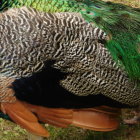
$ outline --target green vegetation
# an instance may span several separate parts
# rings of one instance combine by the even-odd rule
[[[138,8],[139,6],[140,8],[140,0],[103,0],[106,1],[112,1],[113,2],[125,4],[130,6]]]
[[[122,124],[118,130],[110,132],[98,132],[82,129],[71,126],[71,127],[63,129],[62,128],[58,128],[46,125],[47,131],[48,129],[51,134],[51,136],[47,139],[45,140],[140,140],[140,127],[139,125],[135,126],[130,126]],[[28,133],[23,129],[13,123],[12,122],[1,119],[0,120],[0,140],[27,140],[27,137]]]

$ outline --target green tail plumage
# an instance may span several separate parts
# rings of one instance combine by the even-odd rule
[[[9,117],[9,116],[1,112],[0,113],[0,118],[1,118],[12,121]]]
[[[111,53],[112,57],[126,70],[130,77],[136,79],[140,79],[140,9],[136,9],[126,6],[120,4],[116,4],[109,2],[105,2],[98,0],[91,0],[93,1],[87,0],[2,0],[0,4],[0,11],[3,11],[9,9],[7,8],[19,7],[23,6],[32,7],[40,11],[49,12],[80,12],[87,22],[94,22],[97,26],[105,31],[110,37],[110,39],[106,42],[106,46]]]

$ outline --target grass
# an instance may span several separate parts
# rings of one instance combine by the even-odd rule
[[[132,126],[121,124],[118,130],[111,132],[96,132],[88,130],[80,129],[81,128],[72,127],[72,126],[66,129],[56,128],[55,127],[46,125],[46,127],[49,131],[51,134],[51,136],[47,139],[45,140],[140,140],[140,125]],[[11,122],[6,120],[0,119],[0,140],[27,140],[27,136],[28,134],[25,130],[21,128],[17,125]],[[129,5],[135,7],[140,7],[140,0],[109,0],[112,1],[117,2]],[[123,118],[127,117],[127,113],[124,113]],[[104,0],[106,1],[108,0]]]
[[[138,8],[139,6],[140,8],[140,0],[103,0],[106,1],[111,1],[124,4],[134,7]]]

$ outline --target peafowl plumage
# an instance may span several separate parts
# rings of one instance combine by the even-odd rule
[[[37,122],[37,118],[30,112],[34,112],[28,103],[52,108],[70,108],[68,109],[91,108],[97,106],[105,105],[113,107],[135,107],[140,105],[140,87],[139,83],[140,77],[140,52],[140,30],[140,10],[119,4],[117,4],[95,0],[90,1],[88,0],[39,0],[2,0],[0,3],[0,51],[1,49],[0,58],[0,80],[1,84],[0,93],[1,110],[6,113],[15,121],[33,133],[44,136],[48,136],[48,134]],[[63,114],[60,109],[59,118]],[[31,121],[32,126],[27,124]],[[27,103],[21,102],[21,100],[26,101]],[[34,128],[38,128],[38,133]],[[62,91],[59,95],[58,91]],[[53,110],[52,112],[58,112]]]

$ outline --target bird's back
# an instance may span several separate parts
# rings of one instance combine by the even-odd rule
[[[53,67],[58,69],[63,72],[68,74],[64,79],[59,81],[61,86],[70,92],[79,96],[93,95],[102,94],[113,99],[125,104],[134,105],[139,104],[140,97],[139,96],[139,89],[137,80],[131,80],[128,76],[123,67],[119,67],[112,57],[105,45],[107,41],[108,37],[104,31],[103,31],[95,25],[86,22],[84,18],[80,14],[64,12],[65,13],[55,13],[53,14],[49,13],[39,12],[31,8],[21,7],[23,8],[10,10],[6,12],[2,13],[1,23],[6,26],[2,26],[4,31],[5,32],[1,32],[2,37],[0,42],[3,47],[1,53],[2,64],[1,67],[1,74],[17,78],[26,77],[32,76],[34,72],[35,73],[41,71],[45,67],[45,63],[49,60],[55,60]],[[12,53],[8,53],[11,48]],[[10,34],[11,38],[8,38]]]

